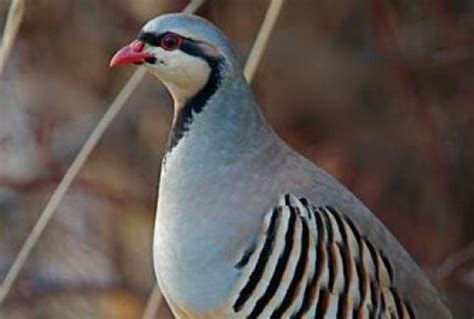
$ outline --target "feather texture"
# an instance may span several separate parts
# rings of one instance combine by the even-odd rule
[[[233,311],[242,318],[408,318],[412,319],[417,318],[409,302],[400,295],[393,283],[394,270],[381,249],[374,247],[372,243],[360,233],[353,221],[329,206],[314,207],[308,200],[290,195],[285,195],[271,212],[266,214],[262,229],[254,249],[243,254],[236,266],[241,272],[236,287],[237,294],[233,304]]]

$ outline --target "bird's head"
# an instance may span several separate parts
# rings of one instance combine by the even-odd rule
[[[149,71],[160,79],[168,88],[178,104],[184,103],[199,92],[218,72],[221,77],[223,72],[240,72],[240,67],[225,36],[211,23],[194,15],[180,13],[162,15],[151,20],[145,24],[134,41],[117,52],[110,61],[110,66],[125,64],[135,64],[144,65]]]

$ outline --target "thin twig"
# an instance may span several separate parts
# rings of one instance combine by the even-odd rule
[[[0,77],[2,76],[5,64],[11,51],[14,41],[18,32],[19,27],[23,19],[25,6],[25,0],[12,0],[9,9],[8,14],[3,33],[2,42],[0,48]]]
[[[263,53],[276,22],[282,7],[284,0],[271,0],[265,16],[265,18],[261,26],[248,58],[244,69],[244,73],[249,83],[252,81],[255,72],[260,62]]]
[[[451,255],[447,258],[445,260],[440,266],[435,269],[434,273],[434,277],[437,282],[442,282],[452,274],[455,269],[469,261],[469,260],[474,259],[474,242],[471,242],[469,245]]]
[[[250,84],[261,59],[262,55],[275,24],[277,18],[282,7],[284,0],[272,0],[268,8],[263,22],[259,30],[255,41],[247,60],[244,70],[245,77]],[[142,319],[151,319],[156,318],[157,313],[162,300],[162,296],[157,283],[156,282],[148,299]]]
[[[143,314],[142,319],[151,319],[156,318],[158,310],[159,310],[162,300],[163,299],[161,293],[160,289],[157,283],[155,283],[152,291],[149,297]]]
[[[182,10],[182,12],[187,13],[193,13],[197,11],[203,4],[206,0],[191,0],[189,4]]]

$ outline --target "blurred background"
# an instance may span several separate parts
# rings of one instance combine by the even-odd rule
[[[252,85],[267,118],[279,134],[292,146],[341,180],[374,211],[420,264],[445,297],[456,318],[473,318],[474,311],[474,2],[470,0],[341,0],[287,0]],[[145,21],[161,12],[180,11],[188,2],[184,0],[27,0],[24,20],[0,83],[0,279],[5,274],[48,198],[79,148],[133,70],[129,67],[108,69],[108,61],[116,50],[132,40]],[[161,156],[167,139],[172,115],[172,105],[169,95],[157,80],[148,75],[105,135],[63,201],[0,310],[0,318],[139,318],[154,282],[151,257],[152,227]],[[245,61],[268,4],[268,0],[208,0],[199,13],[222,28]],[[0,0],[0,25],[4,24],[10,0]],[[172,318],[164,303],[158,318]]]

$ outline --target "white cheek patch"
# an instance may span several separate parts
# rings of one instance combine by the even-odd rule
[[[198,93],[205,85],[209,77],[211,70],[207,62],[201,58],[192,56],[179,50],[167,51],[159,47],[149,48],[146,50],[153,54],[157,60],[154,64],[148,65],[148,69],[162,81],[170,91],[173,97],[178,104],[183,103],[188,99]]]

